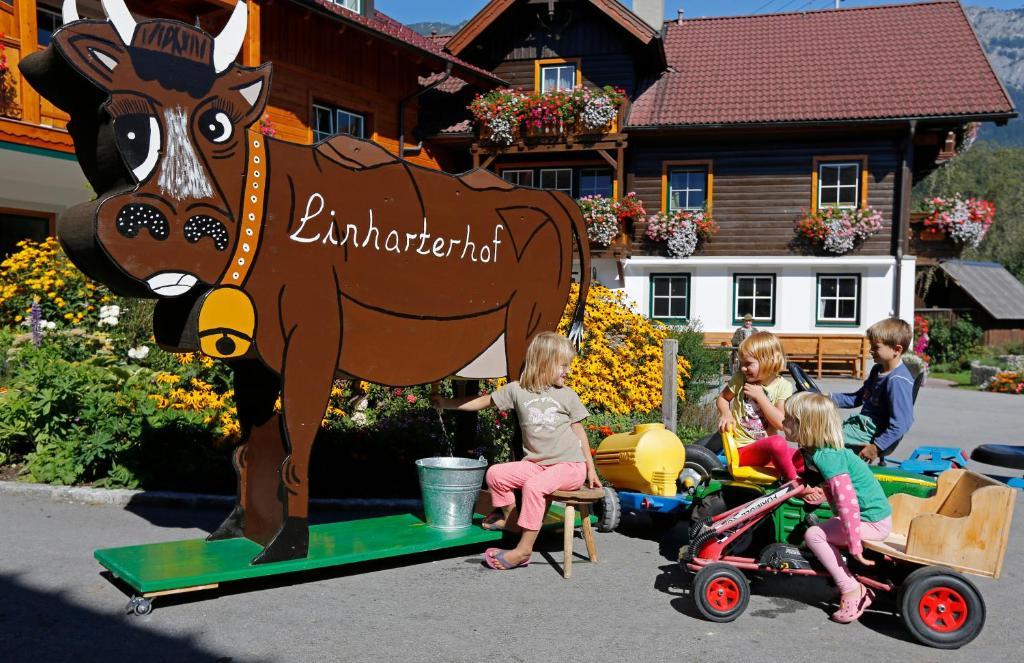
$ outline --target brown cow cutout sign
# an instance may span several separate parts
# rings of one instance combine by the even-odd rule
[[[254,564],[306,557],[308,546],[308,468],[311,450],[335,377],[350,377],[393,386],[424,384],[453,375],[476,378],[519,375],[532,336],[556,328],[569,298],[574,245],[581,255],[582,284],[570,334],[578,342],[590,272],[584,221],[576,205],[565,194],[515,187],[480,169],[457,177],[404,162],[372,142],[340,135],[310,147],[270,139],[253,128],[264,111],[271,81],[271,64],[252,69],[234,64],[246,34],[247,4],[240,0],[217,38],[177,20],[134,20],[122,0],[102,0],[107,20],[80,20],[74,0],[64,0],[63,23],[47,49],[23,59],[20,70],[39,93],[67,113],[78,159],[98,198],[67,210],[58,220],[58,236],[70,258],[86,273],[121,295],[158,298],[153,331],[161,346],[176,351],[200,351],[230,363],[243,439],[233,458],[238,477],[238,504],[210,540],[244,536],[265,546]]]

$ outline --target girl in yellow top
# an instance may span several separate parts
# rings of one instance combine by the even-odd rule
[[[784,403],[793,393],[793,386],[779,375],[785,365],[785,357],[779,338],[769,332],[757,332],[745,339],[739,346],[739,370],[721,393],[716,403],[720,416],[718,429],[723,432],[732,426],[737,444],[741,446],[783,431]]]

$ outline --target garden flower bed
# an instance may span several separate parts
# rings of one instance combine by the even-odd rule
[[[233,493],[236,479],[229,459],[242,434],[234,405],[232,376],[224,364],[198,354],[169,354],[158,347],[151,336],[152,301],[123,299],[92,283],[68,261],[54,239],[40,244],[23,242],[19,251],[0,264],[0,355],[5,359],[0,376],[0,476],[9,477],[16,470],[19,479],[46,483]],[[394,388],[348,380],[335,382],[315,448],[311,479],[314,495],[331,497],[418,496],[414,459],[437,454],[482,455],[492,461],[508,460],[513,431],[509,414],[487,409],[478,416],[475,449],[453,448],[449,433],[456,429],[456,414],[444,412],[444,426],[429,403],[429,386]],[[586,305],[586,335],[570,381],[592,413],[588,423],[627,431],[635,422],[658,420],[661,397],[661,345],[669,329],[632,311],[620,293],[594,285]],[[681,392],[689,376],[689,362],[681,356],[677,367]],[[485,392],[497,388],[499,381],[484,381]],[[452,384],[445,380],[441,391],[451,394]],[[575,288],[568,311],[575,307]],[[563,333],[570,315],[562,318]]]

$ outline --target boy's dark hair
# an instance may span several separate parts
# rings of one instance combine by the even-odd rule
[[[912,327],[905,321],[898,318],[888,318],[875,323],[869,327],[866,333],[869,340],[873,343],[877,342],[893,348],[900,346],[904,352],[908,350],[912,342]]]

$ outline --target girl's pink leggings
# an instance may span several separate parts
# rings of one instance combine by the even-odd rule
[[[525,530],[539,530],[546,510],[546,496],[557,490],[576,490],[582,486],[586,478],[586,464],[582,462],[571,462],[542,465],[529,461],[519,461],[493,465],[487,469],[486,481],[491,492],[493,506],[499,508],[515,504],[515,499],[512,490],[522,488],[522,500],[518,518],[518,525]]]
[[[790,481],[796,478],[804,469],[802,457],[799,452],[788,446],[786,439],[780,435],[773,435],[758,440],[739,449],[739,465],[744,466],[763,466],[771,464],[780,471],[785,481]]]
[[[834,517],[819,525],[808,528],[805,534],[806,543],[832,577],[841,593],[851,593],[857,588],[857,581],[850,573],[841,556],[838,546],[846,547],[848,543],[847,535],[842,523],[838,517]],[[861,521],[859,531],[862,540],[880,541],[885,539],[891,531],[892,523],[891,516],[877,522]]]

